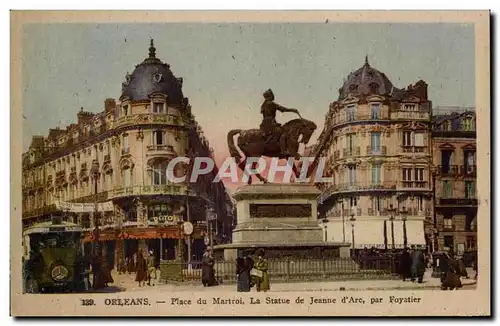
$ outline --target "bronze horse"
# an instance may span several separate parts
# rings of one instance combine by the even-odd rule
[[[264,137],[261,130],[257,129],[242,130],[238,129],[232,130],[228,132],[227,138],[230,155],[237,160],[238,167],[244,172],[245,166],[246,157],[274,157],[287,160],[291,157],[298,161],[301,157],[298,151],[300,143],[307,144],[310,138],[317,127],[314,122],[302,118],[291,120],[279,128],[281,132],[279,136],[276,140],[267,141]],[[245,156],[243,160],[234,141],[234,135],[240,134],[237,141],[238,146]],[[267,181],[263,176],[257,173],[256,175],[262,182],[266,183]],[[294,164],[292,167],[295,174],[298,178],[299,172]],[[249,177],[248,184],[252,184],[252,178]],[[255,168],[255,163],[252,167]]]

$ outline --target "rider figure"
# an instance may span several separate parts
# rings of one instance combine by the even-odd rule
[[[298,110],[294,109],[286,108],[274,102],[275,96],[270,88],[263,93],[264,101],[261,107],[261,113],[263,117],[262,123],[260,125],[260,130],[262,131],[264,138],[266,142],[270,142],[274,140],[279,141],[279,139],[281,128],[281,124],[276,122],[276,112],[279,111],[283,113],[288,112],[299,114]]]

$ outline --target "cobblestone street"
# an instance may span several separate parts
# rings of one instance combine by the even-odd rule
[[[398,280],[357,280],[313,282],[271,283],[271,292],[310,291],[363,291],[386,290],[435,290],[440,288],[440,279],[431,277],[432,271],[427,269],[424,279],[424,283],[420,284],[415,282]],[[156,280],[152,286],[143,286],[139,287],[137,282],[135,282],[135,274],[119,274],[113,271],[113,275],[114,283],[107,288],[98,292],[106,292],[110,293],[115,292],[187,292],[236,292],[236,284],[223,284],[213,287],[203,287],[201,283],[197,284],[159,284]],[[476,288],[476,282],[472,277],[469,279],[462,278],[463,288],[458,290],[470,290]],[[473,270],[467,270],[470,276],[474,275]]]

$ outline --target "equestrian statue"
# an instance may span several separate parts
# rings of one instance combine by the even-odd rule
[[[317,127],[315,123],[302,118],[298,110],[284,107],[274,102],[275,98],[271,88],[263,93],[264,101],[261,107],[261,113],[263,117],[260,129],[254,129],[244,130],[236,129],[228,132],[227,138],[230,155],[236,159],[239,168],[244,172],[247,157],[275,157],[279,159],[290,159],[299,160],[301,156],[298,152],[300,143],[307,144],[310,138]],[[281,126],[276,120],[276,111],[296,113],[300,118],[291,120]],[[299,177],[299,172],[294,163],[292,167],[296,176]],[[257,173],[256,175],[262,182],[266,183],[267,181],[263,176]],[[234,136],[239,134],[237,141],[237,146],[235,145]],[[244,155],[245,159],[241,157],[238,147]],[[251,184],[253,178],[249,178],[248,184]]]

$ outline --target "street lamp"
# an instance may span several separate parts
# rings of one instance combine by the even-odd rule
[[[389,215],[390,213],[389,219],[391,223],[391,236],[392,248],[394,251],[395,247],[394,230],[394,214],[396,210],[393,206],[391,203],[389,210],[388,208]]]
[[[99,250],[98,246],[99,236],[99,229],[98,206],[98,180],[100,175],[99,170],[99,164],[97,160],[93,160],[91,168],[91,174],[93,178],[94,186],[94,217],[93,215],[94,223],[94,239],[95,243],[94,248],[94,254],[99,257]]]
[[[322,222],[324,226],[325,240],[325,242],[328,242],[327,231],[327,226],[328,228],[327,223],[329,222],[328,217],[327,219],[326,217],[322,219]]]
[[[207,230],[209,237],[209,241],[210,247],[212,250],[213,246],[213,242],[212,225],[212,221],[217,219],[217,215],[215,211],[212,207],[209,207],[206,211],[207,226]]]
[[[104,286],[102,277],[101,272],[102,274],[101,267],[102,267],[100,258],[101,254],[99,247],[99,229],[98,206],[98,179],[100,175],[99,170],[99,164],[97,160],[93,160],[91,170],[91,175],[93,176],[94,188],[94,217],[93,215],[94,223],[94,234],[93,263],[92,267],[93,273],[93,289],[99,289]]]
[[[354,212],[352,212],[351,215],[351,217],[349,221],[351,222],[352,240],[352,244],[353,254],[354,256],[355,244],[355,230],[354,232],[355,222],[356,220]]]
[[[407,212],[406,207],[402,207],[404,208],[400,211],[402,222],[403,220],[403,230],[404,244],[404,248],[407,248],[408,243],[407,236],[407,230],[406,225],[408,210]]]
[[[342,199],[340,200],[341,206],[341,213],[342,221],[343,237],[343,243],[345,243],[346,242],[345,237],[345,226],[344,209],[344,204]]]

